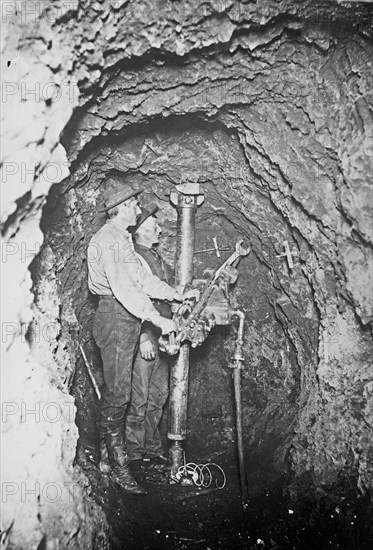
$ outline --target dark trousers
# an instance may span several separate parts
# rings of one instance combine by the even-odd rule
[[[93,335],[100,350],[103,364],[104,386],[100,403],[100,425],[104,428],[123,427],[124,415],[131,396],[131,383],[133,363],[138,348],[141,324],[139,320],[128,312],[114,297],[105,297],[100,299],[99,305],[96,312],[93,325]]]
[[[156,456],[163,454],[163,449],[159,429],[163,408],[168,396],[169,380],[169,365],[167,357],[159,352],[158,339],[160,334],[155,330],[150,334],[156,356],[153,361],[143,360],[138,350],[134,363],[132,379],[132,392],[130,404],[127,411],[126,428],[126,444],[128,456],[132,460],[141,458],[145,455]]]

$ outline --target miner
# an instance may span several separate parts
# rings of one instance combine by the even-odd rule
[[[169,362],[166,355],[159,351],[158,342],[161,332],[155,325],[145,321],[141,328],[140,343],[133,367],[131,400],[128,410],[126,424],[126,439],[128,455],[131,461],[139,460],[150,461],[157,463],[167,463],[162,444],[159,429],[163,408],[168,396]],[[139,255],[141,263],[148,272],[158,276],[162,280],[170,283],[171,275],[171,269],[164,263],[156,247],[161,233],[161,229],[156,216],[159,206],[153,205],[147,209],[143,208],[133,232],[135,251]],[[153,299],[152,303],[162,317],[171,318],[172,316],[170,304],[164,301]]]
[[[175,331],[175,323],[170,319],[163,317],[154,306],[149,297],[159,300],[174,301],[181,301],[190,294],[183,295],[144,268],[135,252],[131,235],[127,228],[134,227],[141,212],[138,202],[138,197],[142,191],[134,190],[117,175],[112,175],[107,179],[104,199],[106,205],[98,212],[106,212],[109,218],[105,225],[92,237],[88,249],[88,283],[90,291],[100,298],[93,325],[93,336],[101,352],[103,367],[104,384],[100,402],[100,426],[105,438],[111,470],[110,475],[125,491],[136,495],[145,494],[144,488],[138,485],[129,468],[129,461],[124,444],[125,414],[130,399],[133,362],[138,348],[141,324],[146,322],[158,327],[163,335]]]

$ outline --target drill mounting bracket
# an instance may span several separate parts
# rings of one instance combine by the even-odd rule
[[[204,201],[204,197],[203,192],[199,183],[194,183],[188,182],[180,185],[176,185],[174,190],[170,192],[170,202],[175,206],[180,206],[189,207],[197,206],[201,205]]]

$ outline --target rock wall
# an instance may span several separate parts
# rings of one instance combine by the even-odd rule
[[[372,6],[306,2],[180,2],[85,1],[2,4],[5,119],[3,126],[8,145],[3,150],[3,275],[8,284],[3,300],[3,371],[6,402],[3,442],[10,458],[2,478],[8,482],[3,529],[11,528],[6,544],[15,548],[36,548],[43,539],[48,548],[104,547],[107,536],[102,513],[90,502],[81,477],[73,500],[67,491],[57,505],[41,494],[48,483],[74,482],[72,463],[77,433],[71,414],[75,403],[68,393],[77,363],[77,341],[89,342],[89,323],[94,305],[89,299],[85,282],[84,246],[103,221],[95,211],[106,172],[114,167],[146,187],[147,197],[161,201],[166,229],[163,252],[172,260],[175,214],[163,193],[181,181],[201,181],[207,200],[198,217],[197,240],[204,245],[207,228],[230,243],[241,235],[250,241],[254,252],[242,265],[243,273],[234,295],[247,314],[246,355],[244,394],[247,451],[269,450],[274,467],[290,469],[295,480],[306,476],[311,485],[329,488],[346,475],[360,491],[371,491],[372,446],[371,441],[373,383],[371,375],[372,267],[372,204],[368,188],[372,172]],[[217,356],[213,346],[206,351],[205,364],[214,362],[216,371],[226,368],[232,334]],[[193,380],[191,395],[197,408],[209,378],[202,368]],[[40,484],[31,499],[22,496],[22,483]],[[62,416],[54,423],[47,417],[51,402]],[[46,240],[32,268],[34,288],[28,267],[46,235]],[[32,407],[42,407],[40,421],[25,411]],[[290,245],[294,268],[284,255],[284,241]],[[205,413],[214,417],[220,406],[215,401]],[[89,520],[83,519],[84,507],[90,507]],[[38,225],[48,192],[41,229]],[[275,434],[276,445],[268,445]]]
[[[68,392],[74,361],[66,349],[55,275],[51,270],[53,252],[48,248],[39,256],[40,268],[39,277],[45,276],[35,295],[31,291],[33,282],[28,268],[33,258],[40,252],[44,236],[39,226],[42,209],[50,187],[69,176],[69,163],[65,150],[60,143],[60,134],[78,104],[79,90],[73,74],[74,51],[61,26],[65,19],[75,20],[79,2],[63,2],[57,6],[52,2],[12,2],[1,2],[2,40],[2,156],[1,160],[2,210],[2,379],[2,502],[1,547],[26,550],[45,548],[56,550],[68,548],[108,548],[108,529],[105,514],[90,497],[86,478],[73,465],[77,435],[74,400]]]

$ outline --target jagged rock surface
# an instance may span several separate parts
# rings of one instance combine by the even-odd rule
[[[11,15],[2,50],[7,65],[5,77],[10,83],[24,82],[25,88],[8,88],[6,137],[10,140],[2,159],[7,188],[3,209],[3,232],[7,245],[3,276],[11,281],[3,301],[8,333],[5,352],[7,399],[20,407],[27,399],[44,405],[52,400],[68,413],[73,402],[68,393],[77,364],[78,340],[85,344],[98,369],[99,365],[88,329],[94,306],[86,287],[85,247],[92,233],[105,221],[95,213],[101,198],[100,187],[109,168],[118,168],[162,204],[165,229],[164,254],[173,261],[175,214],[163,193],[179,182],[199,179],[205,188],[206,202],[198,214],[197,243],[217,234],[231,243],[242,235],[252,243],[253,255],[242,263],[242,272],[234,297],[247,313],[246,360],[244,395],[247,451],[267,449],[274,434],[279,438],[270,450],[274,468],[289,468],[295,479],[307,475],[315,485],[329,487],[346,474],[360,491],[371,491],[372,457],[371,439],[373,386],[371,374],[372,343],[369,325],[372,321],[372,206],[369,187],[372,171],[372,19],[370,6],[342,6],[332,2],[219,2],[201,5],[197,2],[92,2],[85,0],[61,9],[46,1],[38,17],[21,18],[23,8]],[[90,500],[78,485],[78,499],[64,498],[65,521],[55,505],[24,501],[20,512],[18,494],[8,504],[4,527],[15,521],[9,547],[37,548],[41,540],[105,548],[105,519],[95,507],[83,530],[82,507]],[[73,480],[72,461],[77,432],[67,416],[55,425],[43,421],[32,427],[30,440],[20,460],[9,466],[17,482],[52,479],[61,484]],[[192,409],[198,411],[204,390],[212,378],[229,387],[226,368],[233,336],[231,332],[223,342],[215,335],[220,351],[208,347],[191,385]],[[42,207],[51,185],[65,179],[71,162],[71,177],[51,191],[42,224],[47,243],[33,268],[35,303],[33,307],[28,266],[44,237],[39,228]],[[18,440],[26,441],[27,427],[13,414],[5,425],[4,442],[16,456]],[[205,406],[205,417],[232,414],[222,408],[218,399]],[[51,322],[52,336],[35,341],[37,323],[44,329]],[[292,271],[283,255],[285,239],[295,255]],[[78,407],[90,389],[88,383],[76,397]],[[47,461],[52,469],[41,476],[40,464]],[[33,316],[32,334],[24,337]],[[213,371],[216,378],[206,375],[213,362]],[[210,256],[204,262],[216,265]]]

